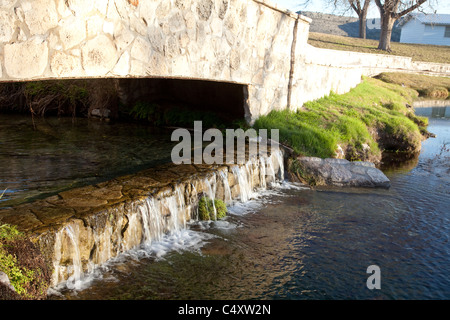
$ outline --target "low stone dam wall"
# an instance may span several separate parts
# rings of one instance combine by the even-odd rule
[[[54,196],[10,208],[0,210],[0,222],[17,225],[20,230],[29,234],[53,269],[51,287],[66,281],[76,281],[85,273],[126,251],[159,239],[169,232],[185,228],[190,220],[197,218],[198,199],[202,196],[222,200],[229,205],[233,200],[246,202],[256,188],[266,189],[271,183],[284,178],[283,152],[278,150],[269,154],[248,159],[246,163],[239,165],[176,165],[171,163],[134,174],[120,177],[103,183],[62,192]]]

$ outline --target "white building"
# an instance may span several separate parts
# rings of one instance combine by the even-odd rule
[[[400,42],[405,43],[429,44],[438,45],[443,45],[450,46],[450,14],[433,14],[413,13],[403,18],[399,25],[401,28]]]

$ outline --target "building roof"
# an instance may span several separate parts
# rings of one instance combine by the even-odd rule
[[[400,23],[400,27],[404,25],[409,21],[413,19],[416,19],[422,23],[428,25],[450,25],[450,14],[433,14],[415,13],[411,13],[404,17]]]

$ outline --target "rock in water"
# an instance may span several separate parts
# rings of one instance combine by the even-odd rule
[[[390,188],[390,181],[381,170],[377,169],[373,163],[361,161],[353,162],[343,159],[323,159],[315,157],[300,157],[296,159],[296,165],[292,167],[300,178],[311,185],[320,186],[337,186],[360,187],[373,187]]]

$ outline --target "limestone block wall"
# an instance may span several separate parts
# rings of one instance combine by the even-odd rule
[[[294,55],[295,65],[293,69],[290,93],[291,97],[289,107],[292,111],[299,108],[306,102],[321,98],[327,95],[332,91],[339,94],[346,93],[361,82],[364,69],[361,64],[357,59],[353,59],[353,63],[349,63],[349,60],[345,58],[346,51],[344,55],[337,51],[336,58],[333,54],[333,50],[322,49],[313,47],[307,43],[307,37],[309,33],[309,25],[299,24],[297,32],[297,38]]]
[[[304,50],[305,56],[305,63],[320,64],[334,66],[338,65],[359,66],[363,67],[363,74],[369,76],[373,76],[385,71],[396,72],[401,72],[405,71],[414,72],[427,72],[434,73],[446,76],[450,75],[450,64],[413,61],[411,57],[398,56],[383,54],[374,54],[337,50],[317,48],[308,44]]]
[[[351,65],[375,68],[386,68],[393,67],[401,69],[409,69],[411,66],[412,57],[408,57],[379,54],[372,54],[348,51],[337,50],[317,48],[307,44],[307,52],[305,60],[308,63],[316,63],[334,65]]]
[[[449,76],[450,74],[450,64],[436,63],[413,61],[411,64],[411,69],[416,71],[423,72],[428,72],[441,73],[444,75]]]
[[[332,91],[339,94],[347,92],[360,83],[362,76],[374,76],[384,72],[406,72],[421,73],[440,76],[450,76],[450,64],[433,63],[412,61],[411,57],[407,57],[381,54],[373,54],[317,48],[306,43],[306,41],[299,41],[297,47],[295,55],[295,60],[296,66],[294,70],[293,80],[291,92],[292,97],[291,101],[290,108],[294,110],[303,105],[303,103],[317,99],[327,95]],[[305,32],[300,32],[298,36],[305,34]]]

